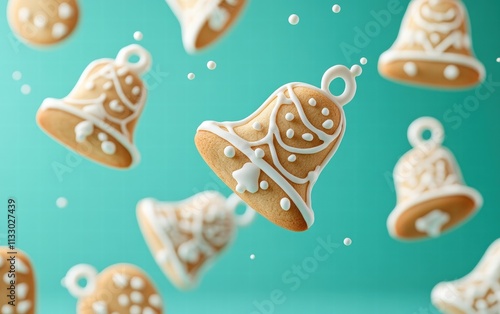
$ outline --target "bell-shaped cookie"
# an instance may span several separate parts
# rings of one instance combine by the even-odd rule
[[[133,265],[127,264],[118,264],[108,267],[100,273],[90,265],[80,264],[71,268],[60,283],[78,300],[76,314],[160,314],[164,313],[162,300],[156,288],[151,280],[144,271]],[[86,285],[82,287],[79,283],[80,280],[86,280]]]
[[[167,4],[169,5],[179,21],[181,26],[183,43],[186,51],[193,53],[210,46],[225,34],[235,22],[245,7],[247,0],[167,0]]]
[[[461,279],[450,282],[444,282],[437,285],[432,292],[432,303],[445,314],[496,314],[500,313],[500,240],[496,240],[488,249],[478,265],[467,275]]]
[[[461,0],[411,0],[400,29],[399,35],[391,48],[381,55],[379,62],[379,72],[385,77],[396,81],[436,88],[453,89],[468,88],[483,82],[485,75],[485,69],[481,62],[476,59],[473,50],[469,27],[468,13]]]
[[[7,15],[9,23],[14,33],[23,41],[29,44],[37,46],[48,46],[56,44],[66,39],[73,33],[77,26],[79,18],[79,6],[77,0],[9,0],[8,3]]]
[[[201,124],[195,137],[196,146],[206,162],[219,177],[252,208],[274,223],[284,228],[295,231],[307,230],[314,223],[314,215],[311,205],[311,191],[322,170],[333,156],[342,140],[345,129],[345,116],[343,108],[354,97],[356,90],[356,82],[355,77],[361,74],[361,68],[356,64],[350,69],[343,66],[334,66],[324,74],[321,88],[302,83],[292,83],[282,86],[269,97],[260,108],[243,120],[234,122],[224,122],[206,121]],[[345,91],[339,96],[331,95],[329,84],[337,77],[345,81]]]
[[[397,205],[390,215],[387,222],[390,235],[395,238],[405,240],[415,240],[429,237],[434,238],[439,236],[445,231],[463,223],[474,215],[482,205],[482,197],[476,190],[465,185],[459,166],[451,152],[445,148],[441,146],[444,138],[444,132],[441,123],[434,118],[424,117],[413,122],[410,126],[408,132],[408,137],[413,148],[400,159],[396,165],[393,174],[397,196]],[[431,136],[427,141],[422,137],[426,130],[431,131]]]
[[[239,216],[235,215],[235,210],[241,200],[234,194],[227,199],[216,191],[207,191],[195,195],[188,199],[178,202],[160,202],[153,199],[145,199],[140,201],[137,206],[137,214],[139,225],[147,243],[157,263],[174,285],[180,289],[187,290],[197,286],[203,273],[232,241],[237,227],[248,225],[254,218],[255,212],[248,207],[243,215]]]
[[[121,50],[115,60],[111,59],[103,59],[92,62],[86,69],[70,94],[62,99],[49,98],[44,100],[37,114],[37,123],[47,134],[63,145],[100,164],[115,168],[122,169],[130,168],[139,162],[140,156],[133,139],[135,127],[145,105],[147,96],[147,89],[140,76],[149,70],[151,63],[151,56],[145,49],[137,45],[130,45]],[[140,59],[135,63],[128,62],[130,58],[135,56]]]
[[[0,313],[17,314],[32,314],[36,313],[36,280],[33,266],[29,258],[25,253],[18,249],[12,250],[7,247],[0,247]]]

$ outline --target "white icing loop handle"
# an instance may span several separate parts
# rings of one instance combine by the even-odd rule
[[[414,147],[419,147],[423,145],[438,146],[442,144],[444,139],[444,130],[442,125],[439,121],[434,118],[430,117],[423,117],[416,120],[409,126],[408,133],[408,137],[410,144]],[[423,133],[427,130],[431,131],[431,136],[427,141],[423,137]]]
[[[255,219],[256,213],[252,208],[247,205],[246,209],[244,213],[240,215],[235,215],[235,221],[237,226],[244,227],[250,225],[253,221]],[[235,211],[237,207],[237,206],[241,204],[246,205],[237,194],[233,194],[227,199],[226,204],[227,206],[230,210]]]
[[[139,75],[141,75],[149,71],[151,67],[152,58],[149,52],[141,46],[136,44],[133,44],[128,46],[121,49],[118,54],[116,58],[116,64],[122,66],[126,66]],[[139,58],[138,62],[134,63],[128,61],[133,56],[138,56]]]
[[[89,265],[85,264],[80,264],[71,268],[61,282],[62,285],[67,288],[71,295],[72,295],[76,298],[80,298],[88,296],[95,292],[96,286],[96,279],[98,274],[97,270],[93,267]],[[85,279],[87,282],[85,287],[81,287],[78,282],[81,279]]]
[[[356,82],[355,77],[361,75],[362,71],[361,67],[357,65],[352,66],[350,69],[342,65],[337,65],[328,69],[324,74],[322,78],[321,89],[328,94],[332,95],[330,96],[338,105],[343,106],[351,101],[354,96],[356,92],[357,86]],[[338,78],[344,80],[345,84],[345,88],[342,94],[338,96],[332,94],[329,89],[331,82]]]

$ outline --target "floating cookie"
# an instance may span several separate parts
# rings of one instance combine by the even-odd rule
[[[17,250],[13,252],[6,247],[0,247],[0,274],[1,278],[0,285],[0,313],[5,314],[34,314],[36,305],[36,283],[34,270],[29,258],[24,252]]]
[[[186,51],[192,53],[205,48],[212,44],[225,34],[235,22],[246,4],[246,0],[167,0],[167,2],[178,19],[181,25],[183,43]]]
[[[99,274],[96,269],[89,265],[81,264],[75,266],[69,270],[62,283],[74,297],[79,299],[77,305],[77,314],[159,314],[163,313],[163,302],[156,288],[148,276],[140,269],[134,265],[124,264],[119,264],[111,266],[107,268]],[[86,286],[82,287],[77,282],[82,279],[86,279]]]
[[[413,148],[398,161],[394,171],[394,177],[397,196],[397,205],[388,218],[388,225],[389,233],[395,238],[406,240],[413,240],[430,237],[439,237],[444,231],[457,226],[472,217],[482,205],[482,197],[477,191],[465,185],[459,167],[450,151],[441,146],[444,138],[443,128],[439,121],[429,117],[423,117],[413,122],[410,126],[408,132],[408,138]],[[431,131],[431,138],[425,141],[422,133],[427,130]]]
[[[291,83],[281,87],[268,98],[260,108],[244,120],[236,122],[224,122],[206,121],[201,124],[195,137],[196,146],[204,159],[216,174],[252,208],[274,223],[289,230],[300,231],[308,229],[314,223],[314,215],[311,205],[311,191],[322,170],[336,151],[343,137],[345,129],[345,118],[343,106],[352,100],[356,91],[355,77],[361,74],[361,68],[356,65],[349,69],[343,66],[333,66],[323,76],[321,89],[304,83]],[[346,87],[340,97],[330,94],[329,85],[336,78],[344,79]]]
[[[63,145],[100,164],[119,169],[129,168],[139,163],[140,155],[133,141],[133,133],[146,101],[147,95],[146,87],[140,76],[149,70],[151,63],[151,56],[145,49],[137,45],[131,45],[122,49],[115,60],[109,59],[103,59],[92,62],[84,72],[75,87],[68,96],[62,99],[49,98],[44,100],[37,114],[37,121],[40,127],[50,136]],[[139,59],[137,63],[129,63],[129,58],[137,55]]]
[[[180,202],[161,202],[151,199],[143,199],[137,206],[137,213],[139,224],[146,241],[150,248],[156,261],[174,285],[181,289],[192,289],[198,284],[202,273],[221,253],[233,240],[237,226],[245,226],[252,222],[256,212],[249,208],[240,216],[235,216],[235,209],[241,201],[237,195],[233,195],[227,199],[217,192],[209,191],[199,193],[188,199]]]
[[[478,61],[474,55],[469,29],[468,13],[461,0],[412,0],[406,13],[397,39],[392,47],[386,52],[381,55],[379,62],[379,72],[384,76],[392,80],[438,88],[454,89],[471,87],[483,81],[485,76],[484,66]]]
[[[79,16],[79,7],[76,0],[9,0],[7,17],[10,25],[15,34],[24,41],[30,44],[40,46],[47,46],[56,44],[62,41],[72,34],[78,24]]]
[[[500,313],[500,240],[496,240],[489,248],[475,269],[469,274],[461,279],[451,282],[446,282],[438,284],[432,291],[432,303],[445,314],[496,314]]]

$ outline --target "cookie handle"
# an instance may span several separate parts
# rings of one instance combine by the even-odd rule
[[[430,117],[423,117],[416,120],[409,126],[408,133],[408,139],[410,143],[413,147],[417,147],[428,146],[432,147],[439,146],[443,143],[444,137],[444,130],[442,125],[437,119]],[[428,140],[424,139],[423,134],[427,130],[431,131],[431,136]]]
[[[246,208],[244,213],[240,215],[235,214],[235,221],[237,226],[244,227],[250,225],[253,221],[255,219],[256,213],[253,209],[244,203],[238,195],[233,193],[226,201],[226,205],[230,210],[234,212],[236,210],[237,206],[241,204],[246,205]]]
[[[71,295],[72,295],[76,298],[86,297],[94,293],[96,286],[96,279],[98,274],[96,269],[90,265],[84,264],[80,264],[71,268],[61,282],[62,285],[67,288]],[[87,282],[85,287],[80,286],[78,282],[81,279],[85,279]]]
[[[119,66],[126,66],[139,75],[145,74],[151,68],[151,64],[152,58],[149,52],[141,46],[136,44],[132,44],[121,49],[118,54],[116,58],[116,64]],[[136,62],[130,62],[130,58],[136,56],[140,59]]]
[[[354,96],[356,92],[357,86],[355,78],[362,74],[362,68],[358,65],[354,65],[350,69],[342,65],[337,65],[328,69],[324,74],[322,79],[321,88],[325,93],[329,94],[338,105],[343,106],[351,101]],[[338,78],[342,79],[345,84],[345,88],[342,94],[338,96],[332,94],[329,88],[331,83]]]

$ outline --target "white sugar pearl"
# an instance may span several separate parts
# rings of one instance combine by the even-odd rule
[[[352,244],[352,240],[349,238],[345,238],[343,242],[345,246],[350,246]]]
[[[235,155],[235,151],[234,147],[230,146],[227,146],[224,150],[224,155],[229,158],[233,158]]]
[[[210,70],[212,70],[216,69],[217,65],[216,62],[213,61],[209,61],[207,64],[207,68]]]
[[[56,206],[61,209],[66,207],[68,204],[68,200],[64,197],[60,197],[58,198],[57,198],[56,202]]]
[[[289,16],[288,20],[291,25],[296,25],[298,24],[300,19],[298,15],[297,14],[293,14]]]
[[[263,190],[267,190],[269,187],[269,185],[267,181],[261,181],[260,184],[260,188]]]
[[[251,254],[250,257],[251,260],[254,260],[255,258],[255,254]]]
[[[31,86],[27,84],[25,84],[21,86],[21,93],[25,95],[27,95],[31,93]]]
[[[188,79],[190,80],[194,80],[195,78],[195,74],[193,73],[189,73],[187,76]]]
[[[495,60],[500,63],[500,57]]]
[[[22,78],[22,73],[19,71],[14,71],[12,74],[12,76],[13,80],[18,81]]]
[[[263,158],[265,155],[264,149],[263,151],[261,148],[257,148],[255,151],[255,156],[258,158]]]
[[[290,200],[287,198],[282,198],[280,201],[280,205],[283,210],[288,211],[290,209],[291,205]]]
[[[338,13],[342,10],[341,9],[340,5],[336,4],[334,5],[333,5],[332,10],[334,13]]]
[[[288,121],[292,121],[294,119],[294,115],[292,113],[288,113],[285,115],[285,119]]]
[[[363,57],[360,59],[360,63],[363,65],[366,65],[368,61],[367,58]]]
[[[137,32],[134,32],[133,36],[136,41],[141,41],[143,38],[143,33],[139,31],[135,31]]]
[[[315,99],[314,98],[310,98],[308,102],[310,106],[316,106],[317,103]]]

